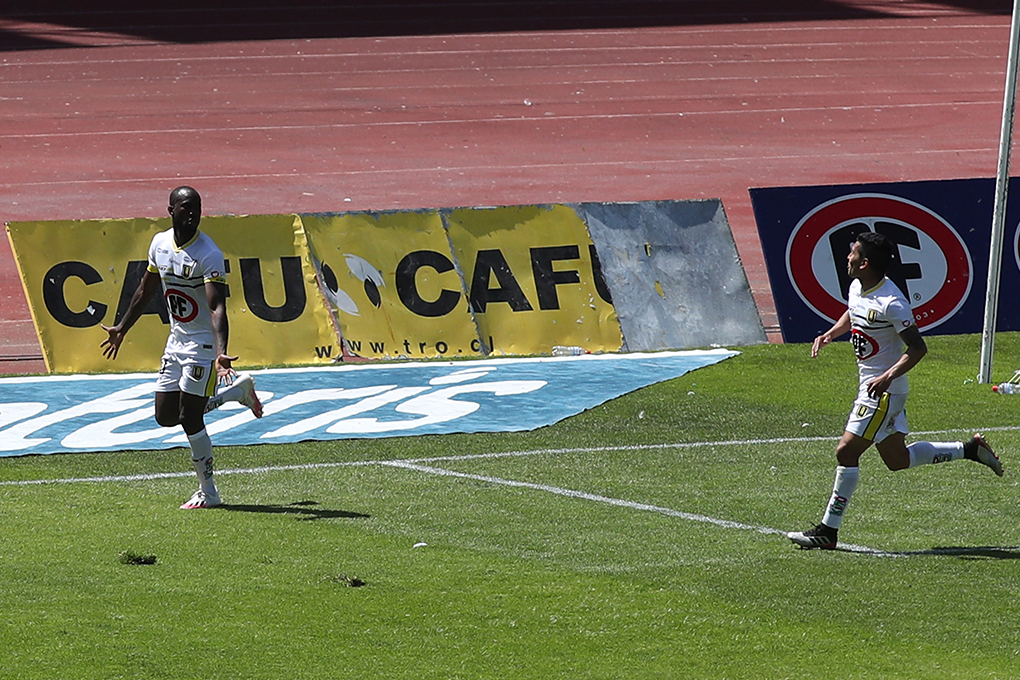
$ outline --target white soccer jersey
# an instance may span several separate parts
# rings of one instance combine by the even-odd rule
[[[848,299],[851,324],[851,339],[858,362],[861,391],[868,383],[891,367],[903,355],[904,343],[898,334],[914,324],[913,314],[903,294],[891,280],[885,277],[879,285],[867,291],[862,291],[861,281],[856,279],[850,285]],[[906,375],[895,378],[887,391],[896,394],[909,392]]]
[[[174,242],[174,233],[171,229],[153,236],[148,253],[148,270],[160,276],[171,327],[165,350],[201,362],[208,362],[215,359],[216,351],[211,319],[211,313],[205,289],[205,282],[225,282],[223,254],[211,238],[199,231],[194,238],[179,249]]]

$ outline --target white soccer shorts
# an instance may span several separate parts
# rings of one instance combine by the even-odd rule
[[[893,433],[909,434],[905,408],[907,394],[894,394],[884,393],[878,400],[868,397],[865,392],[855,401],[846,426],[846,431],[878,444]]]
[[[181,357],[172,353],[165,353],[162,358],[160,370],[157,379],[156,392],[171,392],[178,391],[202,397],[210,397],[214,395],[217,382],[217,376],[215,368],[215,362],[197,362],[193,359],[184,364]]]

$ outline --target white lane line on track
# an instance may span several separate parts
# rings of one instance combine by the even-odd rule
[[[714,117],[730,115],[756,115],[813,112],[842,112],[860,110],[872,111],[876,108],[889,109],[931,109],[938,106],[958,108],[973,106],[989,106],[995,104],[995,100],[934,103],[873,104],[848,106],[785,107],[775,108],[691,111],[637,112],[589,114],[539,115],[528,115],[516,117],[497,117],[429,120],[415,119],[366,123],[362,122],[310,123],[306,124],[229,126],[198,128],[162,128],[111,130],[93,130],[66,132],[0,134],[0,139],[16,140],[73,138],[78,137],[135,137],[145,135],[223,134],[229,132],[283,132],[288,131],[352,129],[439,126],[474,124],[532,124],[538,121],[579,121],[649,119],[688,117]]]

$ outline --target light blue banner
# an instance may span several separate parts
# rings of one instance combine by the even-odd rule
[[[206,416],[207,428],[216,446],[413,435],[531,430],[554,423],[639,388],[671,379],[738,354],[732,350],[720,350],[501,359],[460,362],[432,362],[253,371],[265,416],[257,421],[248,409],[230,403]],[[153,417],[154,374],[89,376],[56,376],[0,379],[0,456],[96,451],[165,449],[188,445],[181,428],[159,428]]]

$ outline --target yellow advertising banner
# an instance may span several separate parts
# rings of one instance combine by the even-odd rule
[[[587,226],[573,206],[549,205],[362,213],[204,217],[200,226],[220,247],[226,259],[231,353],[239,356],[238,366],[323,364],[351,355],[369,358],[435,358],[548,353],[554,345],[578,345],[590,351],[620,351],[624,339]],[[150,371],[156,367],[167,336],[168,314],[162,298],[157,298],[129,334],[115,363],[107,360],[98,347],[106,337],[99,324],[113,325],[123,314],[146,269],[146,253],[152,236],[170,227],[170,218],[10,223],[7,230],[50,372]]]
[[[106,336],[99,324],[113,325],[122,315],[146,269],[146,253],[152,236],[171,227],[169,218],[147,219],[32,222],[9,222],[7,228],[49,372],[151,371],[157,368],[168,331],[168,316],[161,296],[157,298],[128,335],[115,363],[104,358],[99,346]],[[219,245],[226,259],[231,353],[239,356],[238,366],[328,363],[338,354],[335,334],[316,282],[300,220],[296,215],[204,216],[200,227]]]
[[[224,252],[228,268],[227,283],[231,293],[228,303],[230,325],[230,349],[242,365],[317,364],[331,363],[340,356],[336,333],[324,300],[319,291],[301,218],[296,215],[215,216],[203,217],[201,228],[212,237]]]
[[[480,356],[488,351],[481,345],[476,325],[467,303],[462,279],[452,256],[440,214],[436,211],[418,211],[324,215],[303,215],[302,219],[324,292],[336,317],[347,350],[354,355],[373,358],[426,358]]]
[[[471,306],[483,341],[499,354],[547,354],[554,345],[576,345],[591,351],[619,351],[624,343],[618,319],[602,277],[597,255],[585,223],[572,207],[562,205],[463,209],[444,211],[450,243],[464,274]]]

